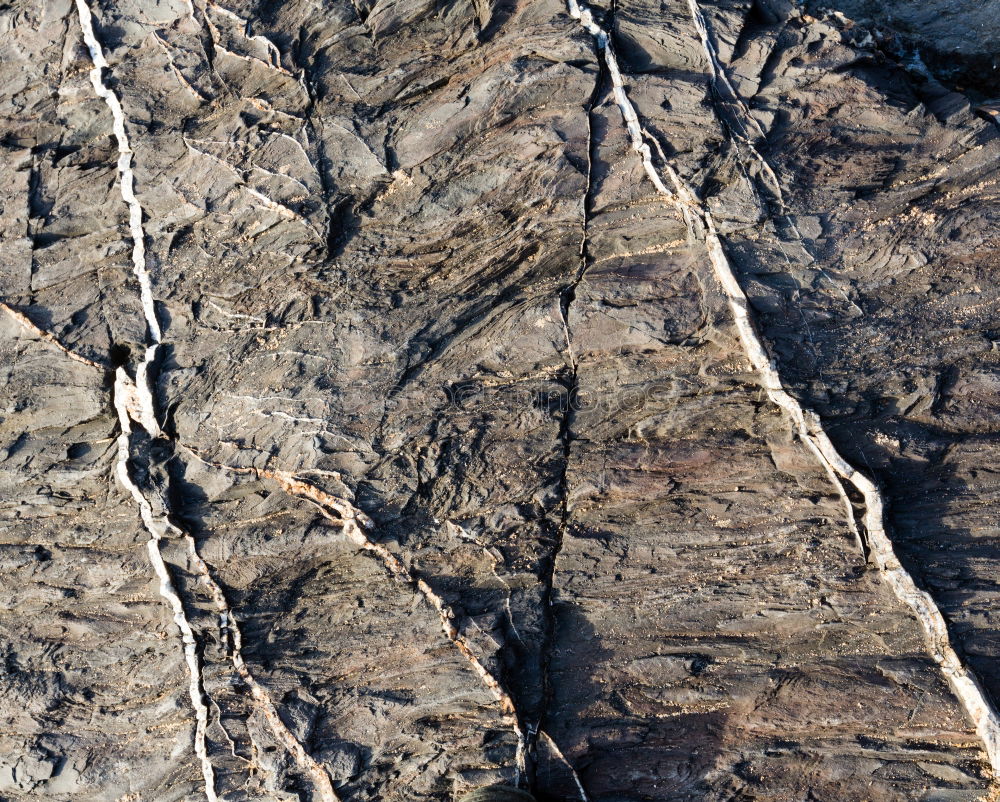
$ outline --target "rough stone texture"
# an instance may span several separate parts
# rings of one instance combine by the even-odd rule
[[[906,68],[926,79],[928,65],[933,72],[954,82],[974,96],[1000,98],[1000,29],[997,25],[997,7],[995,3],[976,0],[826,0],[821,2],[810,1],[806,4],[819,14],[833,9],[844,15],[840,21],[847,24],[854,22],[872,30],[873,34],[901,60]]]
[[[189,532],[242,632],[242,657],[292,735],[346,800],[451,800],[477,786],[520,782],[543,799],[969,802],[995,793],[992,770],[969,718],[932,660],[915,616],[867,562],[840,494],[784,413],[769,402],[746,356],[702,243],[647,179],[627,135],[606,62],[561,0],[312,2],[92,2],[96,33],[110,65],[102,78],[124,106],[157,314],[164,331],[151,385],[163,437],[128,437],[131,481],[176,527],[159,545],[194,633],[209,721],[204,737],[219,799],[322,799],[232,665],[233,637],[220,626],[210,586],[182,535]],[[686,0],[632,0],[592,6],[611,39],[658,168],[673,165],[710,211],[788,390],[819,414],[839,450],[885,489],[890,534],[906,567],[942,608],[956,647],[992,698],[1000,694],[997,567],[998,259],[1000,129],[964,94],[960,76],[898,60],[926,44],[911,34],[914,4],[834,3],[835,13],[776,0],[702,2],[710,34],[732,84],[765,134],[755,144],[781,181],[780,195],[744,142],[740,114],[717,91]],[[0,417],[0,799],[181,800],[206,798],[181,638],[150,563],[138,504],[115,476],[120,422],[113,405],[113,366],[136,373],[147,338],[108,105],[95,94],[75,3],[17,0],[1,9],[0,354],[4,379]],[[956,2],[944,49],[974,66],[1000,37],[995,15]],[[364,534],[390,557],[360,546],[348,508],[371,517]],[[449,606],[454,631],[443,629],[433,598]],[[74,362],[39,329],[97,366]]]

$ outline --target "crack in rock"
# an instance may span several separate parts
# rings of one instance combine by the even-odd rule
[[[454,622],[456,616],[449,606],[430,586],[425,580],[415,575],[401,560],[382,544],[373,539],[369,533],[375,524],[365,513],[346,501],[333,495],[287,471],[261,468],[232,466],[206,459],[190,446],[185,446],[202,464],[234,473],[273,481],[287,494],[306,499],[316,507],[325,518],[338,526],[359,549],[375,555],[394,579],[416,590],[437,613],[442,631],[463,656],[483,684],[494,696],[505,716],[505,721],[513,730],[517,738],[516,766],[520,777],[525,773],[525,754],[527,741],[513,700],[497,679],[476,656],[467,639],[459,631]]]
[[[167,528],[166,522],[157,519],[148,500],[132,479],[129,472],[131,421],[128,398],[135,396],[134,384],[123,368],[119,367],[116,372],[113,400],[119,423],[120,431],[117,441],[118,454],[115,467],[116,477],[138,506],[143,523],[150,536],[147,546],[150,561],[159,580],[159,592],[172,608],[174,621],[181,633],[185,658],[190,675],[189,693],[196,717],[194,750],[201,764],[206,797],[212,802],[216,802],[214,769],[206,750],[206,729],[208,725],[208,710],[204,698],[201,668],[193,631],[186,616],[182,602],[161,554],[160,545]]]
[[[118,146],[119,155],[117,163],[121,196],[128,209],[130,234],[133,242],[132,257],[133,271],[139,281],[141,302],[151,344],[147,348],[143,359],[137,371],[136,387],[143,406],[142,427],[151,432],[159,432],[150,385],[149,371],[162,338],[161,328],[157,319],[146,257],[142,207],[134,191],[134,176],[132,168],[133,153],[125,127],[124,110],[118,97],[103,81],[103,71],[109,66],[102,47],[95,35],[91,10],[85,0],[75,0],[83,37],[93,64],[88,76],[96,94],[103,99],[112,115],[114,136]]]
[[[627,96],[608,33],[594,22],[591,11],[576,0],[567,0],[569,13],[592,35],[598,48],[604,54],[614,86],[614,94],[630,136],[633,148],[641,157],[644,169],[659,194],[680,211],[693,241],[704,240],[712,267],[727,299],[742,345],[770,400],[789,414],[800,438],[812,451],[821,465],[837,479],[851,484],[864,498],[863,537],[880,571],[897,597],[908,606],[921,625],[929,651],[974,725],[995,772],[1000,772],[1000,719],[977,679],[963,663],[952,645],[945,620],[931,596],[918,588],[912,577],[898,561],[891,541],[884,527],[884,501],[875,483],[853,468],[838,452],[813,411],[805,409],[783,386],[775,361],[769,355],[750,318],[748,301],[726,256],[710,210],[701,203],[693,189],[683,181],[674,167],[664,159],[664,169],[673,188],[669,191],[652,162],[649,146],[645,143],[636,112]],[[689,0],[699,34],[710,49],[703,18],[694,1]]]
[[[579,266],[571,284],[560,293],[559,310],[569,364],[569,375],[567,384],[567,402],[559,428],[559,439],[562,446],[562,467],[559,483],[561,500],[560,517],[545,576],[542,601],[546,624],[542,654],[541,677],[543,703],[534,726],[528,728],[527,752],[536,759],[537,739],[544,738],[553,752],[572,774],[582,802],[589,802],[587,795],[574,769],[551,737],[542,729],[554,694],[551,679],[551,657],[556,637],[556,620],[553,610],[557,564],[563,548],[570,518],[569,499],[569,469],[573,437],[572,430],[579,391],[579,365],[573,347],[569,318],[572,305],[576,299],[576,293],[592,263],[589,247],[589,230],[592,195],[594,189],[593,172],[594,150],[593,110],[607,74],[606,62],[601,61],[587,109],[587,170],[582,205],[583,217],[579,251]]]
[[[4,302],[0,301],[0,308],[17,323],[33,335],[52,345],[71,359],[79,363],[104,372],[107,366],[78,354],[66,346],[54,335],[36,325],[23,313]]]
[[[160,550],[160,541],[169,533],[183,537],[200,580],[207,586],[217,609],[221,632],[228,634],[230,658],[236,671],[249,688],[254,702],[276,736],[300,768],[311,776],[319,798],[325,802],[339,802],[328,772],[310,756],[281,719],[270,695],[254,678],[242,656],[242,636],[222,591],[198,552],[193,538],[170,522],[167,513],[157,515],[148,499],[130,475],[131,439],[133,421],[152,439],[163,436],[156,419],[150,372],[163,337],[157,318],[145,252],[142,208],[135,194],[131,147],[126,133],[124,112],[118,96],[103,83],[103,71],[109,65],[94,32],[92,13],[85,0],[75,0],[81,29],[94,66],[90,71],[90,79],[96,94],[104,100],[113,115],[113,131],[119,148],[118,169],[121,195],[129,211],[129,229],[133,242],[132,258],[133,270],[139,282],[142,306],[151,343],[147,348],[134,382],[122,366],[116,369],[113,402],[120,428],[115,475],[139,507],[140,516],[150,536],[147,546],[151,563],[160,582],[160,592],[172,608],[174,620],[180,630],[190,677],[189,692],[196,717],[194,750],[201,764],[206,796],[210,802],[216,802],[215,773],[206,749],[206,732],[209,717],[196,641],[183,604]],[[72,358],[94,367],[102,367],[71,352],[53,336],[35,326],[26,317],[4,304],[4,310],[23,326],[60,348]]]

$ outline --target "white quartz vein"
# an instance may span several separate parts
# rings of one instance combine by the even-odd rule
[[[113,131],[118,147],[119,155],[117,163],[121,196],[128,209],[130,235],[133,241],[132,258],[133,270],[139,283],[141,301],[151,344],[147,347],[144,358],[138,369],[136,385],[142,405],[142,425],[152,433],[159,433],[148,375],[150,366],[155,358],[162,335],[156,314],[145,250],[145,236],[143,226],[143,211],[134,189],[135,182],[132,167],[132,151],[125,126],[125,116],[119,97],[103,82],[103,70],[109,66],[101,46],[94,33],[92,13],[85,0],[75,0],[83,37],[90,54],[93,66],[89,73],[91,83],[97,95],[103,99],[112,115]]]
[[[626,124],[634,150],[639,154],[646,172],[658,193],[679,209],[693,239],[702,239],[717,278],[726,296],[742,345],[770,400],[788,413],[800,437],[838,484],[849,482],[864,498],[863,520],[868,548],[883,576],[898,598],[908,606],[922,626],[928,649],[976,728],[995,772],[1000,772],[1000,720],[977,679],[964,665],[952,645],[944,618],[930,595],[918,588],[912,577],[900,564],[884,526],[884,502],[880,492],[872,481],[849,465],[837,451],[816,414],[806,409],[784,388],[777,367],[754,328],[747,299],[726,256],[711,213],[668,161],[664,163],[664,171],[673,189],[668,189],[654,166],[634,108],[626,93],[613,47],[606,32],[594,22],[591,11],[576,0],[567,0],[568,11],[592,36],[608,67],[615,99]],[[695,5],[692,9],[702,42],[708,42],[703,19]],[[709,59],[714,71],[719,64],[710,48]]]
[[[185,658],[189,672],[189,693],[196,717],[194,750],[201,764],[206,796],[210,802],[215,802],[218,798],[215,791],[214,770],[207,753],[205,735],[208,722],[208,710],[204,700],[201,670],[194,634],[185,614],[183,606],[160,551],[160,542],[166,531],[165,522],[157,519],[149,502],[130,476],[128,466],[131,428],[130,401],[135,395],[135,386],[123,367],[118,367],[115,380],[114,403],[119,422],[120,432],[117,439],[118,453],[116,464],[116,477],[138,505],[142,521],[150,536],[147,546],[150,561],[159,580],[159,592],[172,608],[174,621],[181,633]]]
[[[368,534],[374,528],[374,522],[349,501],[337,497],[291,472],[261,468],[232,466],[206,459],[190,446],[184,447],[205,465],[235,473],[273,481],[287,493],[307,500],[315,506],[323,516],[339,527],[359,549],[375,555],[393,578],[415,589],[436,612],[443,632],[462,655],[483,684],[497,700],[508,724],[517,736],[517,769],[520,774],[525,770],[525,736],[518,719],[514,701],[497,679],[478,658],[465,636],[460,633],[454,622],[455,614],[442,598],[435,592],[425,580],[414,575],[398,557]]]
[[[328,772],[311,757],[281,719],[269,694],[253,677],[242,656],[242,641],[239,629],[221,590],[197,551],[193,538],[173,525],[164,514],[158,514],[129,474],[130,438],[134,421],[152,438],[160,436],[149,378],[149,371],[163,336],[157,319],[146,258],[141,206],[135,194],[132,166],[132,152],[125,127],[125,117],[119,98],[103,83],[103,70],[109,66],[94,31],[92,13],[85,0],[76,0],[81,29],[93,63],[90,78],[96,94],[104,100],[112,113],[113,131],[119,148],[118,169],[122,197],[129,210],[129,229],[133,242],[133,269],[139,281],[142,304],[150,341],[134,382],[122,366],[117,369],[114,388],[114,403],[120,427],[116,476],[138,505],[142,521],[150,535],[148,553],[155,572],[160,581],[160,592],[170,605],[184,645],[184,652],[190,675],[190,694],[196,717],[194,750],[201,763],[206,795],[210,802],[216,802],[214,771],[206,749],[208,715],[194,634],[160,551],[160,541],[168,534],[183,538],[200,579],[208,588],[218,610],[221,630],[229,634],[230,658],[236,671],[249,688],[254,702],[276,736],[280,740],[301,770],[310,775],[322,802],[338,802]]]

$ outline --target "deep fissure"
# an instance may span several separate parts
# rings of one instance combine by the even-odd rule
[[[594,119],[596,106],[607,80],[607,65],[599,52],[594,86],[586,106],[587,130],[586,157],[586,178],[582,202],[582,219],[578,268],[572,282],[560,293],[559,304],[569,365],[564,383],[566,392],[559,429],[559,439],[562,449],[559,482],[560,499],[552,546],[545,567],[542,601],[545,618],[545,628],[541,653],[542,706],[537,721],[528,729],[532,771],[529,784],[534,788],[536,781],[534,774],[537,761],[537,743],[540,736],[544,736],[552,749],[558,751],[556,743],[545,731],[555,695],[551,674],[553,653],[557,637],[557,618],[554,610],[556,591],[555,587],[558,562],[570,525],[570,467],[572,456],[573,426],[580,399],[579,360],[574,350],[570,323],[572,308],[581,285],[592,262],[589,244],[589,230],[593,207],[594,169],[598,144],[594,135]],[[583,802],[588,802],[588,796],[573,767],[567,762]]]

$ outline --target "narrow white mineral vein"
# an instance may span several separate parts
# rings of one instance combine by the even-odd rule
[[[663,167],[675,191],[667,189],[651,161],[649,146],[644,142],[635,110],[625,92],[620,72],[608,34],[594,22],[590,10],[575,0],[567,0],[568,11],[593,37],[607,64],[615,98],[629,132],[633,148],[640,156],[645,170],[657,191],[678,208],[687,223],[692,238],[704,237],[711,264],[727,298],[741,342],[771,401],[787,412],[796,426],[799,435],[833,477],[850,483],[864,498],[864,523],[869,548],[878,567],[898,598],[908,605],[922,626],[929,650],[974,724],[995,772],[1000,772],[1000,720],[975,676],[965,667],[951,644],[945,620],[930,595],[920,590],[909,573],[900,565],[884,526],[884,502],[875,484],[850,466],[836,450],[815,413],[802,407],[784,388],[777,368],[754,329],[746,297],[725,254],[711,214],[668,162]],[[699,10],[692,0],[688,0],[700,36],[714,71],[719,68]],[[723,76],[724,85],[733,88]]]
[[[139,282],[141,301],[151,344],[146,349],[144,358],[137,371],[136,387],[142,407],[142,426],[154,436],[159,432],[152,395],[149,384],[149,368],[156,356],[162,334],[156,315],[149,273],[147,269],[141,206],[134,192],[134,176],[132,168],[132,152],[125,126],[124,112],[118,96],[103,83],[103,70],[109,66],[94,32],[92,14],[85,0],[75,0],[83,37],[94,65],[89,74],[95,93],[104,100],[112,115],[114,135],[118,145],[119,155],[117,163],[121,195],[128,209],[130,235],[133,241],[132,259],[134,272]]]
[[[35,325],[27,316],[0,300],[0,309],[31,334],[51,344],[71,359],[92,368],[103,370],[103,366],[92,360],[77,354],[62,343],[59,339],[49,332]]]
[[[120,425],[116,476],[138,505],[142,520],[151,537],[148,543],[149,558],[160,581],[160,592],[170,605],[183,640],[185,657],[190,673],[190,695],[197,719],[194,748],[201,763],[208,802],[218,802],[214,784],[214,771],[206,750],[205,734],[208,722],[208,709],[204,702],[201,673],[194,635],[159,548],[160,541],[168,531],[185,539],[192,562],[211,593],[219,612],[221,629],[230,633],[232,662],[237,672],[251,690],[251,695],[275,734],[301,768],[311,776],[322,802],[339,802],[328,773],[305,750],[281,719],[268,693],[254,678],[243,660],[241,634],[221,590],[197,551],[193,538],[154,513],[150,504],[128,473],[129,437],[134,419],[152,438],[160,435],[149,379],[149,371],[163,336],[156,315],[145,253],[141,206],[135,194],[131,149],[125,128],[124,113],[119,99],[103,82],[103,69],[109,66],[94,32],[92,14],[85,0],[76,0],[81,29],[94,66],[89,75],[96,94],[110,107],[119,152],[118,167],[122,197],[129,210],[129,228],[133,243],[133,269],[139,282],[143,309],[151,342],[133,382],[121,366],[116,371],[114,402]]]
[[[173,611],[173,618],[181,634],[185,657],[190,676],[189,693],[196,717],[194,749],[201,765],[206,797],[211,802],[217,802],[213,767],[206,752],[205,735],[209,713],[203,699],[201,676],[194,635],[159,549],[159,542],[163,535],[162,524],[156,521],[149,503],[131,479],[128,470],[129,442],[131,430],[130,403],[138,406],[137,415],[141,425],[152,435],[159,433],[148,378],[149,365],[155,357],[162,334],[156,317],[149,276],[146,267],[142,210],[134,191],[134,178],[131,165],[132,153],[125,128],[124,115],[119,99],[103,82],[103,71],[108,65],[101,47],[95,36],[91,11],[84,0],[75,0],[83,37],[93,62],[90,79],[96,94],[104,100],[112,115],[113,131],[119,148],[118,168],[122,198],[128,207],[130,234],[133,240],[133,269],[140,285],[141,300],[151,342],[138,373],[138,381],[134,384],[121,366],[116,371],[114,402],[120,428],[116,476],[138,505],[141,518],[150,536],[147,546],[150,560],[159,581],[159,591]]]
[[[605,57],[608,70],[612,78],[614,96],[624,118],[633,147],[640,156],[647,175],[658,191],[664,194],[669,194],[653,164],[650,148],[643,139],[636,112],[625,94],[620,72],[614,51],[610,44],[607,33],[594,22],[591,11],[576,0],[568,0],[568,9],[571,16],[579,21],[586,31],[593,36],[598,47]]]
[[[230,659],[234,668],[249,689],[254,702],[278,740],[282,743],[301,770],[312,778],[319,799],[323,802],[339,802],[326,769],[311,757],[280,717],[271,696],[252,674],[242,655],[242,635],[223,592],[198,552],[193,537],[153,511],[151,505],[128,475],[128,436],[131,430],[132,412],[138,413],[135,386],[123,368],[118,367],[115,384],[115,405],[122,431],[118,439],[119,454],[117,472],[119,479],[139,505],[142,519],[151,536],[149,547],[150,558],[161,581],[161,593],[170,603],[184,642],[185,654],[191,674],[191,695],[198,721],[196,736],[195,751],[201,759],[206,779],[206,792],[211,800],[215,800],[212,778],[212,767],[205,751],[205,730],[209,714],[201,692],[201,677],[193,632],[184,615],[182,604],[171,582],[168,570],[159,551],[159,541],[168,533],[185,541],[190,559],[200,580],[208,589],[219,615],[220,630],[230,636]]]
[[[242,27],[242,35],[249,41],[261,41],[274,59],[273,63],[261,62],[267,66],[287,74],[290,74],[280,66],[280,60],[281,54],[279,48],[268,38],[260,34],[252,36],[248,33],[250,21],[234,12],[212,1],[208,0],[205,7],[215,9],[219,14],[239,23]]]
[[[538,735],[546,741],[556,757],[564,764],[571,774],[581,802],[591,802],[576,771],[555,742],[547,732],[541,730]]]
[[[740,106],[745,118],[753,125],[757,132],[758,136],[763,137],[764,133],[759,124],[750,114],[749,110],[743,102],[730,81],[719,60],[717,50],[709,34],[708,27],[703,14],[696,0],[687,0],[692,18],[713,73],[712,79],[717,85],[721,84],[720,94],[725,94],[727,100]],[[744,131],[744,135],[748,136],[745,123],[741,121]]]
[[[242,656],[242,634],[221,588],[215,580],[206,564],[199,554],[193,537],[168,523],[175,533],[185,539],[190,558],[201,579],[209,589],[219,615],[220,629],[230,635],[230,659],[236,671],[249,688],[254,701],[276,737],[281,741],[300,769],[311,777],[321,802],[339,802],[327,770],[307,753],[302,745],[280,717],[276,706],[267,690],[256,680]]]
[[[117,439],[118,453],[116,465],[116,475],[120,483],[130,494],[139,507],[141,518],[150,536],[147,546],[149,557],[159,581],[159,592],[172,608],[174,621],[181,633],[185,657],[190,675],[189,693],[196,716],[194,750],[201,764],[206,796],[210,802],[217,802],[213,767],[206,750],[205,734],[208,722],[208,710],[203,697],[201,672],[193,631],[185,615],[183,606],[161,554],[159,544],[165,532],[164,522],[157,520],[149,503],[129,474],[128,467],[131,420],[129,413],[129,399],[135,395],[134,384],[123,368],[119,367],[116,373],[114,389],[114,403],[120,426],[120,433]]]
[[[517,738],[516,765],[519,775],[525,771],[525,735],[518,721],[516,708],[512,698],[493,675],[477,657],[466,639],[458,630],[454,623],[454,613],[441,597],[437,595],[425,580],[418,578],[387,548],[370,537],[367,532],[375,525],[366,514],[352,505],[287,472],[258,469],[231,469],[275,480],[286,492],[311,500],[327,518],[337,523],[357,546],[376,555],[393,577],[415,587],[437,613],[443,633],[453,643],[498,702]]]
[[[520,775],[525,772],[525,735],[519,723],[513,699],[477,657],[466,639],[458,630],[454,623],[454,613],[441,597],[436,594],[426,581],[417,577],[386,547],[369,536],[368,532],[374,527],[373,521],[362,511],[349,502],[335,496],[287,471],[248,467],[239,467],[208,460],[188,445],[187,450],[206,465],[236,473],[274,481],[287,493],[308,500],[316,506],[324,517],[337,525],[359,549],[372,553],[380,560],[390,575],[401,582],[415,588],[436,612],[443,632],[463,656],[484,685],[496,699],[517,738],[516,767]],[[324,472],[332,474],[339,480],[339,474]]]
[[[739,120],[741,131],[734,131],[762,170],[770,179],[774,196],[782,214],[801,244],[802,236],[794,220],[788,213],[781,184],[775,171],[755,145],[755,138],[765,139],[766,135],[732,84],[718,57],[718,52],[711,38],[708,26],[697,0],[688,0],[688,7],[708,63],[712,71],[712,84],[725,102],[737,108],[740,115]],[[843,503],[850,526],[862,551],[867,548],[857,524],[853,505],[832,464],[819,454],[819,459]],[[749,125],[755,129],[756,137],[750,135]],[[660,149],[660,155],[665,164],[668,160]],[[846,292],[840,291],[841,295],[849,302]]]
[[[446,528],[456,533],[459,538],[476,545],[481,549],[488,559],[492,560],[491,573],[506,590],[504,601],[507,622],[514,636],[522,646],[527,646],[517,628],[511,604],[511,599],[513,592],[511,585],[497,572],[497,567],[501,561],[500,555],[462,527],[450,521],[446,521]]]
[[[757,147],[756,142],[767,138],[765,132],[731,82],[718,57],[718,50],[713,43],[708,25],[696,0],[687,0],[690,12],[701,43],[712,72],[711,81],[722,100],[738,110],[740,131],[732,131],[744,145],[765,175],[770,179],[773,194],[782,215],[801,244],[803,238],[794,219],[788,212],[781,183],[776,172]],[[820,272],[825,275],[844,300],[853,305],[846,293],[831,279],[823,268],[819,267]],[[846,505],[850,508],[849,499]],[[755,133],[751,134],[750,127]]]
[[[170,46],[155,32],[150,35],[160,46],[167,58],[170,69],[181,85],[197,98],[200,102],[208,102],[211,100],[203,94],[192,85],[185,77],[181,71],[176,65],[170,51]]]
[[[184,136],[184,141],[189,151],[200,155],[213,161],[229,171],[238,179],[238,185],[244,191],[260,202],[265,209],[272,211],[287,219],[296,221],[310,230],[318,237],[322,236],[309,220],[282,203],[273,200],[249,185],[246,179],[252,170],[241,171],[223,159],[193,146],[188,138]],[[279,174],[273,174],[289,179],[290,177]]]
[[[756,147],[755,138],[765,139],[765,133],[736,90],[720,62],[717,49],[713,42],[704,16],[696,0],[687,0],[690,13],[711,70],[711,81],[724,101],[736,107],[739,111],[739,124],[742,131],[733,131],[750,152],[762,170],[770,179],[775,197],[781,210],[798,238],[803,239],[794,221],[788,216],[781,183],[772,167]],[[754,129],[756,135],[751,136],[750,127]]]

